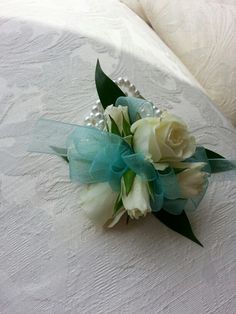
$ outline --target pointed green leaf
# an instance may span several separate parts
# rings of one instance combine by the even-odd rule
[[[121,136],[119,129],[114,119],[109,115],[111,122],[111,133]]]
[[[121,194],[119,194],[116,200],[113,211],[115,215],[123,206],[123,202],[122,201]]]
[[[133,136],[131,135],[124,137],[124,139],[132,148],[133,140]]]
[[[130,128],[131,128],[130,124],[125,118],[123,113],[122,112],[123,120],[123,128],[124,136],[128,136],[132,134]]]
[[[184,211],[179,215],[173,215],[162,209],[160,211],[156,212],[152,212],[154,216],[160,220],[161,222],[174,231],[186,237],[199,245],[203,247],[203,246],[193,233],[190,223],[186,214]]]
[[[208,159],[224,159],[224,157],[215,152],[205,148],[205,151]]]
[[[53,146],[50,146],[50,148],[63,158],[65,161],[69,162],[68,158],[67,157],[67,149],[62,148]]]
[[[132,188],[136,174],[131,170],[130,169],[126,171],[123,176],[125,188],[126,195],[128,195],[130,192]]]
[[[154,200],[154,190],[153,181],[149,181],[147,186],[148,188],[149,195],[151,196],[152,200]]]
[[[105,74],[101,68],[99,61],[98,59],[97,62],[95,74],[95,78],[96,88],[102,105],[104,109],[108,106],[112,104],[115,104],[116,100],[121,96],[126,96],[120,88]]]
[[[205,151],[210,165],[211,171],[211,173],[217,173],[226,171],[235,170],[235,165],[234,163],[230,161],[225,159],[224,157],[213,151],[209,150],[205,148]],[[219,160],[219,159],[223,159],[224,160]]]

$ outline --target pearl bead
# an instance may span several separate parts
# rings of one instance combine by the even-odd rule
[[[84,120],[86,122],[84,123],[89,123],[90,121],[90,117],[88,116],[86,116]]]
[[[86,126],[91,127],[94,125],[91,123],[87,123]]]
[[[161,116],[162,112],[160,109],[156,108],[155,113],[155,114],[157,117]]]
[[[130,81],[126,78],[124,80],[124,84],[127,88],[130,84]]]
[[[100,100],[97,100],[96,102],[96,106],[97,104],[98,106],[102,104],[101,103]]]
[[[90,114],[90,119],[93,119],[94,117],[94,113],[92,111]]]
[[[101,119],[103,115],[99,112],[97,112],[94,117],[95,117],[96,120]]]
[[[136,89],[135,85],[134,84],[130,84],[129,89],[130,92],[134,92]]]
[[[135,96],[140,96],[140,93],[138,89],[137,88],[134,92]]]
[[[121,77],[120,77],[117,79],[118,85],[123,85],[124,83],[124,79]]]
[[[95,104],[92,108],[92,112],[94,113],[98,112],[98,106],[96,105]]]

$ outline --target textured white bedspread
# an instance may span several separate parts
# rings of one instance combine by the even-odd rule
[[[126,225],[122,223],[112,230],[96,229],[83,214],[78,206],[80,194],[79,187],[69,182],[67,165],[57,157],[26,153],[32,125],[41,116],[67,122],[80,123],[97,98],[94,81],[94,69],[98,56],[105,71],[114,79],[126,74],[137,86],[145,97],[156,103],[162,102],[165,107],[184,117],[200,143],[228,157],[236,157],[236,132],[214,107],[185,68],[149,27],[118,1],[114,0],[93,1],[89,0],[52,0],[48,1],[26,0],[1,0],[0,5],[0,205],[0,314],[63,313],[137,313],[141,314],[172,313],[234,313],[236,306],[236,227],[236,182],[215,180],[211,183],[207,194],[198,210],[189,216],[196,235],[205,244],[202,248],[169,230],[152,216]]]

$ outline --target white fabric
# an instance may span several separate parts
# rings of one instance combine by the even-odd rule
[[[97,98],[94,81],[94,67],[98,56],[105,71],[114,79],[126,74],[137,86],[146,98],[156,103],[162,102],[166,108],[184,117],[200,143],[228,157],[235,157],[236,150],[235,131],[215,108],[186,69],[156,35],[145,24],[120,2],[108,0],[99,1],[89,0],[52,0],[48,1],[28,0],[1,0],[0,8],[0,207],[0,312],[4,314],[27,313],[53,313],[57,314],[72,313],[149,313],[233,313],[235,309],[235,290],[236,274],[235,270],[236,220],[235,204],[236,198],[236,183],[227,181],[211,183],[207,194],[197,211],[189,215],[194,231],[204,245],[204,249],[166,228],[151,215],[127,226],[124,221],[112,230],[96,229],[78,207],[80,196],[80,188],[69,181],[68,168],[64,161],[52,156],[26,153],[32,125],[41,116],[67,122],[80,123]]]
[[[149,0],[120,0],[125,3],[141,17],[148,22],[162,39],[182,61],[201,84],[211,98],[236,127],[236,35],[236,0],[227,1],[217,0]]]

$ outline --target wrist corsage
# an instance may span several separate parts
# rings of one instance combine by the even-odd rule
[[[133,85],[128,80],[120,79],[116,82],[112,81],[102,70],[98,61],[96,66],[95,79],[97,91],[100,99],[99,103],[93,107],[90,116],[86,118],[86,125],[82,126],[43,119],[39,120],[36,125],[30,151],[35,152],[55,154],[64,158],[69,164],[70,179],[74,182],[79,182],[85,185],[80,197],[82,207],[87,215],[94,223],[113,227],[125,215],[127,223],[130,219],[137,219],[151,213],[168,227],[202,246],[194,234],[186,214],[186,212],[195,210],[202,199],[207,189],[209,176],[213,173],[232,170],[236,169],[235,161],[225,159],[216,153],[196,144],[195,139],[182,119],[169,112],[162,110],[143,98]],[[129,96],[121,89],[120,85],[128,87],[133,96]]]

